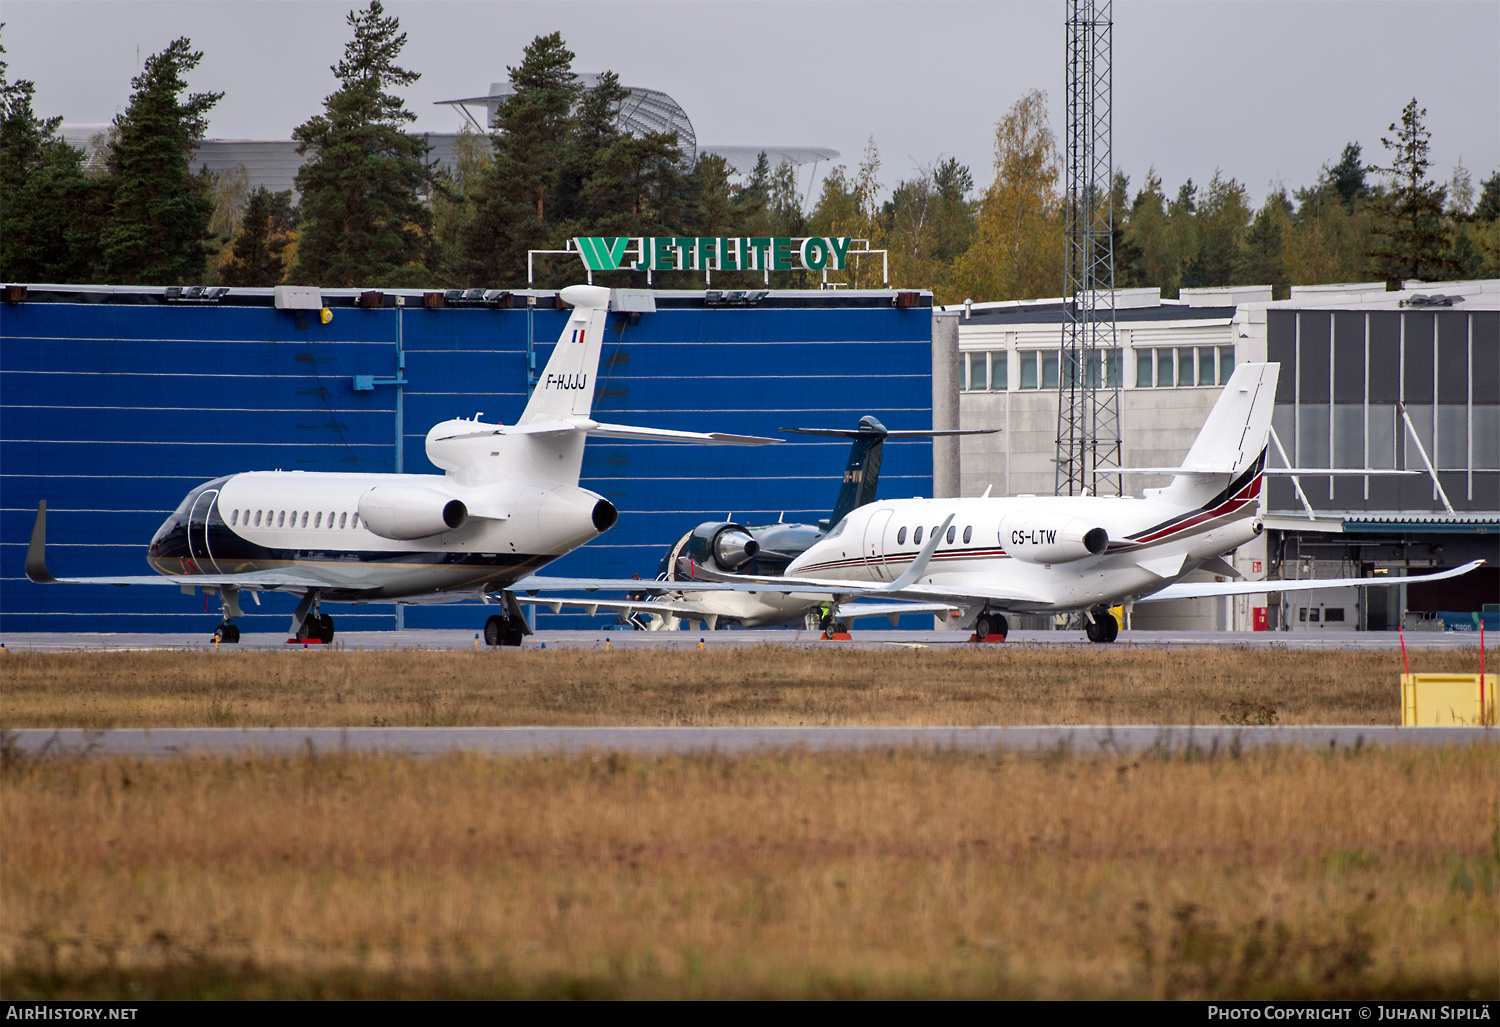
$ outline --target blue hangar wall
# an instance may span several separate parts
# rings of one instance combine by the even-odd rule
[[[0,631],[210,631],[217,620],[217,599],[164,586],[36,586],[24,578],[24,556],[38,500],[48,500],[49,567],[60,576],[149,574],[144,552],[152,534],[192,486],[230,472],[267,469],[394,471],[397,389],[354,390],[354,376],[396,377],[399,329],[407,382],[402,397],[404,471],[437,473],[423,452],[425,432],[437,420],[476,413],[513,423],[525,404],[528,335],[541,369],[567,317],[545,293],[537,306],[424,308],[418,293],[399,311],[390,293],[378,309],[360,308],[356,292],[323,293],[334,318],[275,310],[268,291],[238,290],[216,304],[165,303],[160,290],[32,288],[25,302],[0,305]],[[895,309],[891,294],[775,293],[754,307],[705,307],[703,294],[659,293],[657,313],[612,317],[593,410],[602,419],[665,428],[777,436],[781,426],[851,427],[870,412],[894,429],[931,425],[931,309],[928,295],[913,309]],[[699,522],[732,516],[745,523],[826,518],[842,474],[848,443],[785,435],[786,444],[755,449],[589,441],[581,484],[611,499],[622,515],[615,529],[550,566],[547,573],[653,577],[665,547]],[[889,496],[931,495],[931,444],[925,440],[887,444],[880,493]],[[487,612],[478,604],[406,608],[407,626],[478,628]],[[265,594],[260,605],[242,598],[244,631],[284,631],[295,598]],[[393,627],[393,606],[330,606],[340,631]],[[539,627],[603,626],[612,618],[541,612]]]

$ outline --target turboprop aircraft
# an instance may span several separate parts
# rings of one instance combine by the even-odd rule
[[[1284,581],[1181,581],[1195,569],[1239,578],[1223,556],[1258,535],[1264,474],[1324,475],[1328,469],[1266,469],[1266,450],[1279,364],[1258,362],[1237,367],[1180,467],[1167,470],[1174,478],[1165,488],[1145,490],[1144,497],[992,497],[880,501],[855,509],[788,565],[784,576],[726,576],[700,567],[705,577],[736,581],[735,588],[756,587],[834,597],[842,603],[861,598],[949,603],[969,609],[978,638],[1007,635],[1009,614],[1081,612],[1090,641],[1113,642],[1120,627],[1108,609],[1124,603],[1388,584],[1385,580],[1349,578]],[[1485,562],[1479,559],[1457,568],[1402,581],[1436,581],[1464,574]],[[1162,473],[1158,467],[1122,473]]]
[[[291,639],[330,642],[334,636],[332,617],[320,610],[324,602],[436,603],[478,599],[501,601],[507,615],[489,617],[484,630],[488,644],[519,645],[528,629],[509,586],[609,529],[618,518],[610,501],[578,486],[586,437],[735,445],[766,445],[779,439],[602,424],[589,417],[611,293],[605,288],[572,285],[559,294],[573,309],[532,396],[514,426],[458,418],[434,425],[426,436],[426,455],[444,474],[420,474],[253,471],[216,478],[191,490],[151,540],[146,558],[155,576],[57,578],[48,571],[45,558],[46,502],[40,502],[24,569],[38,583],[197,586],[218,594],[223,612],[215,637],[225,643],[239,641],[240,592],[282,591],[302,596],[291,620]]]
[[[861,617],[887,616],[894,622],[901,614],[950,612],[953,604],[909,602],[827,604],[826,595],[732,591],[696,592],[661,588],[662,583],[697,580],[699,566],[721,575],[778,574],[851,511],[876,499],[884,443],[888,440],[995,433],[996,429],[943,429],[889,430],[873,415],[865,415],[855,429],[809,428],[780,428],[783,432],[852,440],[848,457],[830,517],[815,524],[778,522],[756,526],[737,523],[730,519],[706,522],[685,533],[662,555],[655,583],[642,583],[650,597],[617,601],[586,599],[520,599],[522,603],[550,606],[555,613],[563,607],[583,607],[591,616],[601,610],[622,614],[630,623],[646,630],[672,630],[682,621],[699,621],[712,630],[724,623],[749,628],[769,627],[801,622],[811,609],[826,607],[824,628]]]

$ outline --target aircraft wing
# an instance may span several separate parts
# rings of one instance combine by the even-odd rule
[[[1443,580],[1460,576],[1484,564],[1485,560],[1476,560],[1455,568],[1427,575],[1390,578],[1341,578],[1264,581],[1203,582],[1177,582],[1136,601],[1141,603],[1179,599],[1269,593],[1284,593],[1344,587],[1373,587]]]
[[[111,576],[55,577],[46,566],[46,501],[40,501],[24,564],[25,573],[31,581],[41,584],[53,583],[128,586],[134,585],[236,587],[255,589],[293,589],[305,587],[347,587],[295,568],[285,568],[273,573],[253,573],[218,575],[197,574],[167,575],[160,574]]]

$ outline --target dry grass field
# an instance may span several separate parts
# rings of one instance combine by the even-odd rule
[[[1400,655],[1393,652],[1247,648],[1050,647],[1006,644],[988,647],[817,649],[774,646],[701,652],[588,650],[319,652],[131,652],[0,655],[0,727],[566,725],[948,725],[1066,723],[1129,724],[1398,724]],[[1437,651],[1413,655],[1414,668],[1430,671],[1476,670],[1477,652]]]
[[[0,772],[0,883],[3,892],[0,985],[6,999],[56,997],[1500,997],[1500,828],[1494,748],[1316,753],[1273,751],[1195,760],[951,753],[780,754],[749,757],[413,758],[332,756],[277,759],[9,760]]]

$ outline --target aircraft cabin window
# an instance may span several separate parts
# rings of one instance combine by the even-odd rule
[[[332,529],[335,527],[335,512],[330,512],[328,517],[329,523],[329,528]]]
[[[968,545],[971,542],[973,529],[972,526],[966,526],[963,533],[963,542]]]
[[[904,545],[906,541],[907,529],[903,527],[898,530],[897,537],[897,545]]]
[[[286,514],[285,511],[280,511],[277,520],[277,527],[284,527]]]
[[[341,529],[345,527],[347,518],[347,513],[341,513],[339,517],[339,526]]]
[[[322,515],[321,511],[316,513],[314,520],[313,527],[317,528],[321,527]]]
[[[234,510],[231,514],[231,526],[235,526],[237,524],[238,516],[238,510]]]
[[[953,544],[955,540],[957,530],[955,526],[950,525],[946,534],[946,540],[949,545]]]
[[[301,527],[305,529],[308,525],[309,514],[307,511],[303,511],[301,517]]]
[[[262,519],[262,511],[257,510],[255,514],[255,526],[260,528]]]
[[[357,513],[352,516],[351,527],[357,530],[360,526],[360,523],[358,514]]]
[[[941,526],[933,526],[929,537],[936,536],[938,535]]]
[[[914,530],[913,537],[913,543],[919,545],[921,544],[924,530],[920,525]]]

